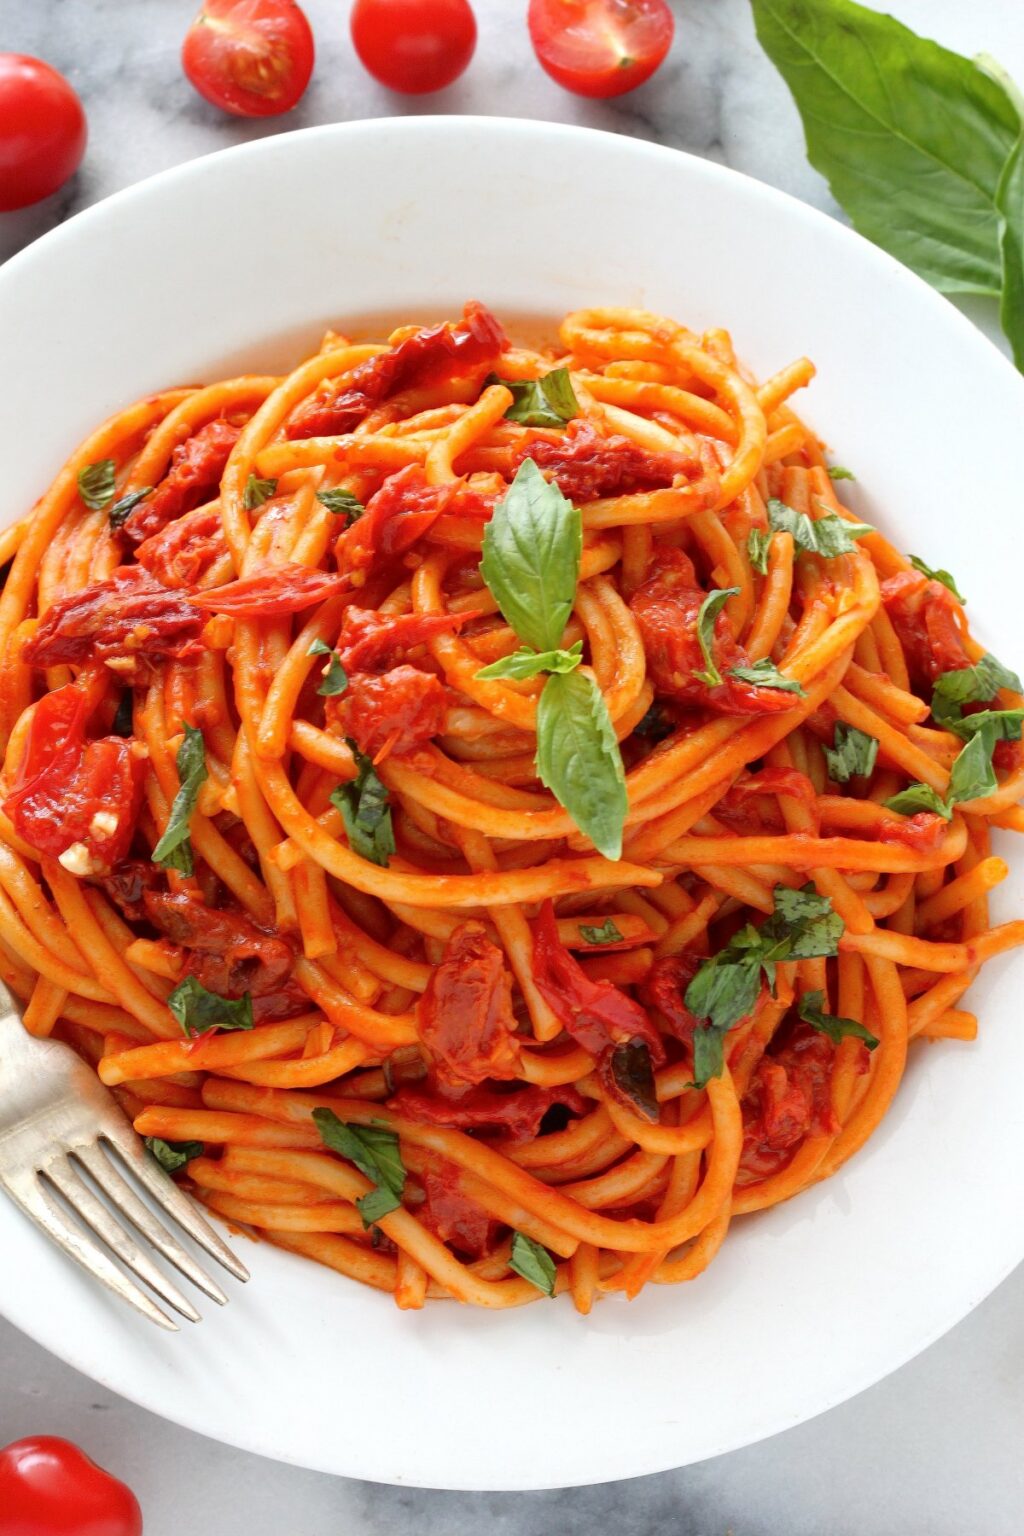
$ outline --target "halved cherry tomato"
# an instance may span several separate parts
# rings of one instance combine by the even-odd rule
[[[423,94],[447,87],[464,72],[474,54],[477,32],[474,15],[468,0],[354,0],[350,21],[352,40],[359,58],[368,72],[388,88],[407,94]]]
[[[295,0],[205,0],[185,37],[182,52],[183,71],[200,95],[222,110],[243,117],[274,116],[291,110],[303,95],[312,73],[315,52],[313,36],[308,20]]]
[[[626,93],[646,81],[662,63],[671,44],[675,21],[665,0],[530,0],[528,15],[529,32],[536,56],[547,73],[566,89],[586,97],[605,98]]]
[[[80,164],[86,144],[87,128],[82,103],[66,79],[48,64],[30,56],[0,52],[0,211],[9,211],[33,204],[55,192],[71,177]]]
[[[0,1528],[5,1536],[142,1536],[142,1514],[137,1500],[128,1487],[101,1468],[72,1443],[58,1437],[36,1436],[16,1441],[0,1451]]]

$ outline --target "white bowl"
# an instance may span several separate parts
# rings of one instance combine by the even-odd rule
[[[1024,661],[1018,545],[1024,381],[952,307],[884,254],[809,207],[716,165],[630,139],[539,123],[433,118],[347,124],[286,135],[196,161],[115,196],[56,230],[0,270],[0,344],[6,401],[0,425],[4,517],[21,516],[83,434],[104,415],[157,386],[212,377],[240,363],[283,365],[326,324],[380,312],[405,319],[449,313],[476,296],[502,314],[555,316],[585,304],[639,304],[701,327],[724,324],[761,377],[806,351],[821,373],[800,404],[841,462],[856,470],[855,507],[906,548],[955,571],[979,635],[1010,665]],[[533,1488],[602,1481],[678,1466],[767,1436],[838,1403],[893,1370],[963,1317],[1024,1255],[1024,1164],[1020,1156],[1024,955],[994,960],[969,996],[982,1021],[979,1042],[919,1046],[893,1111],[866,1148],[835,1179],[769,1214],[740,1221],[707,1274],[684,1288],[650,1288],[632,1304],[612,1298],[581,1319],[565,1299],[496,1315],[438,1303],[418,1315],[295,1256],[243,1243],[254,1278],[194,1334],[162,1335],[77,1273],[9,1205],[0,1201],[0,1311],[53,1352],[128,1398],[205,1434],[274,1457],[364,1479],[466,1489]],[[997,916],[1020,911],[1022,859],[996,898]]]

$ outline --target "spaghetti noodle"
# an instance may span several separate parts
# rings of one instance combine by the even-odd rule
[[[489,311],[470,303],[461,319],[363,345],[334,333],[286,378],[248,376],[149,396],[97,428],[23,522],[3,535],[0,868],[0,967],[32,1033],[62,1037],[94,1064],[156,1153],[221,1217],[417,1307],[433,1296],[504,1308],[566,1289],[584,1314],[600,1294],[692,1279],[711,1262],[735,1216],[769,1207],[833,1173],[868,1139],[894,1099],[913,1037],[972,1040],[978,1022],[960,1005],[981,963],[1024,940],[1024,921],[990,926],[987,895],[1008,871],[990,845],[991,828],[1024,829],[1020,681],[971,637],[952,578],[908,559],[841,505],[820,444],[787,403],[815,371],[801,359],[758,387],[736,363],[729,337],[635,310],[571,313],[547,350],[512,345]]]

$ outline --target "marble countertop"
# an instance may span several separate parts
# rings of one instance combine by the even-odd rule
[[[68,1435],[131,1482],[144,1506],[147,1536],[409,1536],[474,1536],[483,1527],[497,1536],[596,1536],[873,1536],[1020,1536],[1024,1498],[1024,1276],[1021,1269],[951,1334],[901,1371],[853,1401],[770,1441],[676,1473],[595,1488],[533,1494],[444,1494],[350,1482],[261,1460],[173,1427],[92,1384],[0,1321],[0,1444],[33,1431]],[[673,0],[679,25],[672,55],[652,83],[615,103],[591,103],[565,94],[535,66],[523,23],[525,0],[473,0],[481,29],[477,55],[467,75],[444,94],[416,101],[393,96],[367,77],[350,51],[343,0],[302,0],[317,33],[318,61],[313,83],[297,111],[268,125],[227,119],[194,95],[179,72],[177,54],[194,0],[4,0],[1,46],[46,58],[67,73],[83,98],[91,125],[85,165],[70,185],[36,208],[0,217],[0,260],[90,203],[168,166],[253,137],[313,124],[411,112],[480,113],[574,122],[648,138],[722,161],[836,214],[825,185],[806,163],[799,122],[784,86],[756,45],[746,0]],[[943,43],[969,54],[986,49],[1024,82],[1024,6],[1006,0],[868,0]],[[992,307],[978,303],[971,315],[990,336],[998,335]]]

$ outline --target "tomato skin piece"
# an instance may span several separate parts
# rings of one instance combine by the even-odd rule
[[[345,578],[292,562],[271,565],[255,574],[194,595],[193,601],[199,607],[241,619],[273,618],[297,613],[339,593],[345,583]]]
[[[467,921],[454,930],[416,1008],[421,1043],[431,1060],[438,1085],[454,1090],[477,1084],[489,1078],[510,1079],[518,1076],[520,1061],[511,996],[511,977],[504,964],[504,953],[489,940],[481,924]]]
[[[421,1179],[426,1199],[418,1213],[420,1221],[443,1242],[475,1259],[480,1258],[490,1245],[492,1234],[497,1224],[489,1214],[464,1194],[461,1185],[461,1174],[458,1166],[437,1156],[424,1168]]]
[[[206,424],[173,451],[169,469],[160,485],[130,513],[123,526],[122,532],[133,543],[144,541],[184,514],[199,507],[202,502],[215,498],[219,491],[220,480],[241,428],[219,418]]]
[[[142,1536],[142,1514],[138,1502],[129,1488],[90,1459],[80,1448],[67,1440],[50,1436],[32,1436],[13,1442],[0,1451],[0,1505],[3,1536]]]
[[[336,718],[344,735],[353,738],[361,752],[375,760],[386,748],[388,755],[397,756],[415,751],[444,731],[448,702],[444,686],[436,676],[404,664],[382,674],[360,673],[349,676],[349,684],[344,694],[329,702],[328,719]]]
[[[592,981],[560,940],[552,902],[548,899],[531,925],[534,948],[533,972],[537,988],[571,1038],[596,1057],[601,1057],[618,1046],[639,1041],[646,1045],[656,1066],[664,1060],[665,1052],[661,1039],[643,1007],[609,980]]]
[[[586,420],[577,417],[557,440],[536,439],[523,445],[513,460],[514,468],[530,457],[566,497],[577,503],[671,486],[676,476],[691,474],[698,466],[697,461],[683,453],[650,451],[620,435],[603,436]]]
[[[629,92],[648,80],[663,62],[674,36],[674,18],[665,0],[530,0],[528,15],[529,33],[536,57],[549,76],[570,92],[590,98],[610,98]]]
[[[477,29],[474,14],[468,0],[355,0],[349,22],[355,51],[367,71],[384,86],[401,93],[417,95],[441,90],[454,82],[467,69],[476,47]]]
[[[58,600],[50,607],[23,651],[24,661],[41,669],[56,665],[124,659],[147,662],[169,657],[185,661],[196,659],[203,649],[198,639],[206,618],[200,609],[180,592],[162,585],[144,568],[120,566],[111,577]]]
[[[251,995],[255,1022],[285,1018],[309,1009],[309,1000],[292,978],[295,956],[292,946],[280,935],[260,928],[237,910],[211,908],[190,892],[146,889],[141,896],[141,906],[149,922],[174,943],[188,951],[182,975],[192,975],[209,990],[231,999],[240,998],[247,990]]]
[[[0,213],[32,205],[55,192],[75,173],[82,160],[87,140],[86,118],[79,98],[64,76],[41,60],[22,54],[0,53]]]
[[[914,679],[930,686],[944,672],[964,669],[972,664],[964,643],[966,627],[961,606],[947,586],[915,570],[899,572],[885,580],[881,587],[882,601],[908,659]]]
[[[198,93],[215,106],[232,115],[250,118],[275,116],[293,109],[304,93],[312,73],[315,54],[313,34],[307,18],[295,0],[205,0],[184,38],[181,57],[184,73]]]
[[[435,1095],[412,1088],[401,1088],[387,1104],[395,1112],[419,1123],[437,1124],[469,1131],[491,1130],[501,1133],[508,1145],[516,1145],[536,1138],[543,1117],[552,1106],[559,1104],[579,1116],[588,1111],[588,1103],[571,1085],[550,1088],[528,1085],[519,1090],[505,1094],[482,1088],[473,1088],[456,1096]]]
[[[347,672],[382,672],[391,669],[405,652],[427,642],[437,635],[454,633],[476,613],[454,614],[450,613],[385,615],[373,610],[350,607],[346,610],[337,646],[340,658]]]

